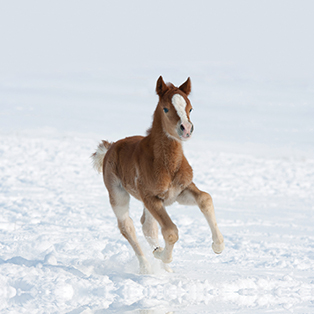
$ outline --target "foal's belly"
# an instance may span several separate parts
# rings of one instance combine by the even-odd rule
[[[135,188],[129,186],[125,186],[126,191],[132,196],[136,199],[140,201],[142,201],[142,200],[139,193],[138,192]]]
[[[164,205],[166,206],[169,206],[174,203],[177,199],[178,195],[182,192],[182,188],[178,186],[174,187],[173,186],[168,189],[168,190],[163,193],[157,196],[164,201]]]
[[[176,187],[171,187],[167,190],[164,192],[157,195],[156,195],[159,199],[163,200],[165,206],[169,206],[174,203],[177,199],[178,195],[182,192],[182,188],[178,186]],[[127,192],[132,196],[138,200],[141,201],[143,201],[140,196],[140,195],[136,189],[130,186],[126,186],[128,187],[125,187]]]

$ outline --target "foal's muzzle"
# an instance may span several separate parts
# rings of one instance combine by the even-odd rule
[[[179,134],[181,139],[186,140],[190,138],[193,132],[194,128],[193,124],[191,122],[187,121],[188,122],[182,122],[180,125]]]

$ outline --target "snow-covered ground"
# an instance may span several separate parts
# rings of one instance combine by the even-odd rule
[[[155,275],[138,276],[137,262],[131,248],[119,233],[101,177],[92,170],[89,156],[95,149],[98,140],[132,134],[132,129],[142,128],[142,135],[151,122],[151,113],[157,101],[154,91],[154,82],[142,92],[141,78],[132,92],[128,91],[129,83],[117,80],[122,91],[112,96],[112,103],[100,107],[101,95],[89,107],[90,97],[82,98],[80,88],[64,87],[64,93],[57,88],[45,89],[45,82],[39,87],[32,81],[29,86],[2,87],[3,95],[14,102],[0,118],[4,126],[0,139],[0,192],[1,216],[0,295],[2,313],[15,312],[81,313],[85,311],[113,313],[127,313],[141,309],[145,313],[164,313],[173,311],[180,313],[230,313],[239,311],[243,313],[286,312],[309,313],[314,310],[314,220],[313,216],[314,186],[314,155],[307,147],[312,146],[313,131],[312,116],[285,112],[294,109],[276,104],[261,111],[261,117],[245,105],[236,113],[217,107],[229,105],[223,101],[219,104],[219,92],[209,92],[210,104],[205,103],[206,92],[196,85],[192,100],[194,107],[195,137],[185,144],[185,152],[194,169],[195,182],[203,189],[211,193],[214,199],[219,226],[226,239],[226,249],[219,257],[212,252],[210,231],[198,208],[175,205],[169,208],[170,215],[179,227],[180,239],[174,249],[173,274],[166,273],[152,257],[150,250],[143,237],[139,220],[142,212],[142,205],[133,199],[131,203],[131,215],[135,223],[140,240],[154,266]],[[46,96],[51,95],[57,106],[39,106]],[[61,132],[43,126],[54,122],[60,123]],[[263,140],[252,142],[254,136],[263,138],[273,134],[268,146]],[[267,130],[257,125],[263,120],[271,125]],[[223,92],[236,89],[229,81]],[[304,106],[303,110],[312,110],[313,103]],[[299,142],[293,133],[305,135]],[[98,92],[87,90],[87,94],[91,97]],[[139,115],[145,101],[148,106]],[[30,131],[28,123],[38,127]],[[87,133],[94,128],[100,134]],[[77,87],[75,79],[67,82]],[[116,118],[124,111],[121,122]],[[223,136],[231,138],[224,142]],[[133,106],[137,98],[139,105]],[[133,104],[126,104],[128,98]],[[89,87],[97,85],[93,81]],[[16,131],[8,130],[10,126]]]
[[[313,48],[307,38],[314,31],[309,2],[303,6],[281,1],[256,8],[242,1],[226,6],[209,2],[204,11],[197,1],[195,7],[179,8],[181,19],[173,21],[168,19],[159,27],[157,21],[164,12],[160,7],[144,7],[146,17],[125,2],[123,11],[113,4],[112,15],[107,5],[70,2],[60,11],[57,5],[37,4],[37,12],[19,1],[16,7],[11,2],[2,10],[1,23],[7,22],[8,33],[2,25],[0,31],[5,37],[1,52],[0,95],[0,313],[310,313],[314,313],[314,115]],[[178,227],[180,239],[174,248],[173,273],[166,273],[154,258],[141,232],[142,205],[137,200],[131,200],[131,213],[139,239],[154,269],[154,275],[139,275],[137,261],[130,246],[120,234],[101,177],[92,169],[90,157],[101,139],[115,140],[129,135],[144,134],[150,123],[157,100],[154,89],[159,74],[178,85],[191,76],[194,131],[192,139],[184,145],[185,153],[194,170],[194,180],[199,187],[213,196],[219,227],[225,238],[227,249],[219,256],[211,251],[211,234],[206,222],[198,208],[175,205],[169,207],[169,213]],[[156,42],[159,34],[172,29],[186,31],[178,35],[181,43],[187,33],[190,38],[194,31],[182,24],[182,14],[191,18],[195,34],[192,44],[181,56],[171,44],[172,34],[163,37],[169,48],[168,52]],[[102,31],[92,27],[115,21],[117,39],[109,36],[113,28],[103,30],[106,40],[101,47],[99,40]],[[213,53],[201,34],[209,35],[211,44],[216,44]],[[253,31],[259,31],[261,43],[249,36]],[[107,65],[96,52],[98,48],[107,55]],[[251,59],[239,55],[248,47]],[[123,55],[121,48],[127,55],[124,65],[118,65]],[[228,40],[237,47],[228,54]],[[259,24],[267,15],[268,23],[265,29]],[[175,7],[172,3],[166,17],[170,17]],[[143,30],[141,22],[155,25]],[[123,21],[130,29],[117,25]],[[237,15],[242,24],[234,24]],[[276,12],[283,14],[278,22]],[[211,26],[217,26],[215,37]],[[107,53],[106,44],[113,49]],[[139,56],[141,46],[145,55]],[[103,11],[106,19],[100,22]],[[148,37],[151,30],[154,38]]]

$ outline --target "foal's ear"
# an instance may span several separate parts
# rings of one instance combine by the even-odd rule
[[[168,87],[163,80],[162,76],[160,76],[157,81],[156,87],[156,91],[159,96],[162,97],[169,88]]]
[[[178,88],[188,96],[190,94],[191,90],[191,81],[189,76],[188,79]]]

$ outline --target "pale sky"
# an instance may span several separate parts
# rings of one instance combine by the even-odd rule
[[[188,64],[202,64],[222,66],[234,66],[249,72],[258,77],[314,79],[314,1],[286,1],[282,0],[264,1],[129,1],[16,1],[12,1],[1,1],[0,20],[0,77],[14,73],[39,72],[48,73],[56,71],[105,71],[110,67],[122,69],[137,66],[142,67],[174,65],[184,67]]]

